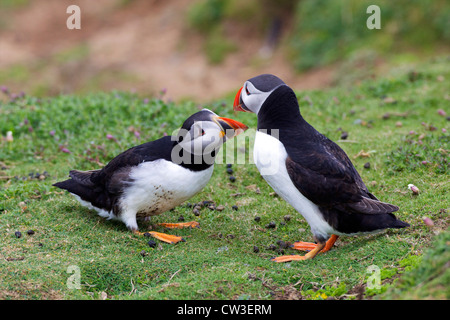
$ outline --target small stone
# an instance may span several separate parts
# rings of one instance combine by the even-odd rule
[[[232,208],[233,210],[237,211],[238,210],[238,206],[237,205],[233,205]]]
[[[220,211],[222,211],[226,208],[224,207],[226,206],[220,205],[216,207],[215,210]]]
[[[364,165],[365,170],[366,169],[369,169],[370,167],[370,162],[366,162]]]
[[[267,227],[265,228],[275,228],[276,226],[275,222],[271,222],[265,226]]]
[[[15,235],[17,238],[21,238],[22,235],[20,231],[16,231],[15,234]]]
[[[424,216],[423,219],[423,220],[426,225],[431,227],[434,226],[434,222],[428,217]]]
[[[197,209],[193,209],[193,213],[195,216],[199,216],[200,215],[200,211]]]
[[[231,168],[232,166],[232,164],[227,164],[226,166],[227,168]]]
[[[386,97],[382,100],[386,103],[391,104],[396,104],[397,102],[394,98],[390,97]]]
[[[259,248],[256,246],[253,247],[253,252],[256,253],[260,252],[259,251]]]
[[[179,222],[184,222],[185,220],[184,216],[180,216],[178,219]]]
[[[282,218],[287,222],[291,220],[291,216],[290,215],[286,215]]]
[[[419,190],[416,186],[412,184],[408,184],[408,189],[411,190],[414,195],[418,195],[419,194]]]
[[[284,249],[288,248],[290,244],[287,242],[280,240],[278,240],[277,243],[280,248]]]
[[[341,137],[342,140],[344,140],[348,138],[348,132],[344,132],[346,131],[342,132]]]
[[[155,248],[156,246],[156,242],[152,240],[150,240],[149,239],[148,244],[151,248]]]
[[[226,172],[231,175],[232,173],[233,175],[233,170],[231,168],[227,168]]]
[[[255,222],[258,222],[262,219],[258,216],[256,216],[254,219]]]
[[[235,182],[236,178],[234,176],[230,176],[229,179],[231,182]]]
[[[27,233],[29,235],[34,235],[35,233],[35,231],[33,230],[28,230]]]

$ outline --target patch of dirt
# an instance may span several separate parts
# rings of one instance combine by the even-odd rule
[[[22,83],[22,87],[12,88],[17,91],[25,91],[36,84],[47,86],[48,94],[68,93],[95,90],[134,90],[143,94],[156,94],[163,88],[167,89],[167,96],[173,99],[192,98],[198,101],[208,101],[237,90],[247,78],[263,73],[275,73],[297,90],[321,88],[330,85],[334,68],[317,69],[301,75],[295,72],[282,47],[275,49],[270,58],[261,58],[260,50],[264,45],[264,37],[255,35],[250,37],[234,28],[226,28],[229,36],[239,49],[228,55],[221,65],[211,65],[204,54],[203,38],[187,28],[186,13],[191,0],[167,0],[131,1],[125,4],[115,0],[76,1],[81,10],[81,30],[68,30],[65,23],[70,14],[66,13],[67,8],[74,1],[62,0],[30,1],[28,5],[3,12],[0,16],[0,71],[15,65],[24,65],[31,72],[29,80]],[[10,86],[9,82],[0,84]]]
[[[34,283],[29,284],[23,283],[17,283],[14,290],[0,290],[0,300],[20,300],[29,299],[34,296],[39,296],[41,300],[62,300],[64,297],[62,293],[56,290],[50,289],[43,289],[41,284],[32,284]]]

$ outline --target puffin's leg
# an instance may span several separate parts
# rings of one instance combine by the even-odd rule
[[[185,240],[181,237],[153,231],[144,232],[140,232],[136,230],[134,230],[133,233],[139,235],[144,235],[149,234],[157,239],[170,244],[174,244],[179,242],[182,241],[184,242]]]
[[[170,244],[174,244],[179,242],[181,241],[185,241],[182,237],[173,235],[171,235],[159,232],[152,231],[144,232],[144,233],[136,231],[133,232],[136,234],[142,235],[149,234],[157,239]],[[193,221],[192,222],[180,223],[159,223],[158,225],[168,228],[179,228],[198,227],[200,223]]]
[[[199,223],[195,221],[189,221],[191,222],[177,223],[158,223],[158,225],[168,228],[172,229],[177,228],[181,229],[182,228],[188,228],[199,227]]]
[[[273,258],[270,260],[277,262],[287,262],[297,260],[305,260],[314,258],[325,246],[327,244],[324,242],[322,243],[318,243],[314,249],[313,249],[305,255],[304,256],[298,255],[286,255]]]
[[[160,240],[170,244],[174,244],[179,242],[182,241],[186,241],[181,237],[167,234],[159,232],[150,231],[146,233],[148,233],[154,237]],[[190,221],[192,222],[178,223],[159,223],[158,225],[168,228],[172,229],[177,228],[182,229],[180,228],[198,227],[199,223],[195,221]]]
[[[332,234],[330,238],[327,241],[325,247],[320,251],[323,253],[329,251],[333,246],[338,238],[338,236],[333,234]]]
[[[292,246],[293,249],[305,251],[310,251],[317,247],[317,244],[313,243],[305,242],[295,242]],[[338,238],[338,236],[333,234],[327,241],[325,246],[322,250],[321,252],[326,252],[331,249],[334,244]]]
[[[325,242],[320,242],[317,244],[301,242],[301,250],[310,250],[305,248],[312,248],[307,254],[303,256],[299,255],[287,255],[281,256],[271,259],[272,261],[279,262],[287,262],[297,260],[305,260],[314,258],[319,252],[325,252],[329,250],[334,244],[338,237],[339,236],[333,235]]]

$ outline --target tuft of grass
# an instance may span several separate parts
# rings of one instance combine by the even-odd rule
[[[390,166],[393,173],[405,170],[412,171],[420,170],[420,168],[427,168],[438,174],[448,174],[449,168],[450,140],[450,136],[447,132],[443,132],[440,134],[427,135],[423,133],[419,135],[413,131],[402,141],[402,145],[394,151],[387,155],[386,164]],[[431,126],[432,130],[436,130],[436,128]]]
[[[420,259],[416,257],[412,262],[403,260],[401,262],[409,267],[407,271],[399,280],[395,286],[390,287],[385,294],[379,297],[385,299],[439,299],[446,300],[450,299],[450,291],[449,287],[450,279],[450,252],[449,248],[450,240],[450,233],[447,228],[446,232],[441,232],[434,240],[431,246]]]
[[[173,133],[189,115],[207,106],[220,115],[244,122],[251,128],[257,127],[254,114],[234,114],[231,107],[234,94],[201,107],[191,101],[176,103],[166,101],[164,96],[148,98],[125,92],[116,92],[40,98],[12,93],[2,87],[3,97],[0,108],[0,242],[0,299],[332,299],[383,298],[382,292],[365,292],[369,266],[378,266],[382,273],[382,286],[388,298],[419,297],[412,286],[403,285],[391,295],[404,275],[416,268],[431,275],[420,280],[421,286],[428,288],[426,298],[446,296],[448,266],[439,262],[427,267],[431,260],[439,258],[448,240],[440,241],[429,258],[422,257],[437,232],[448,238],[448,174],[435,169],[444,162],[435,148],[449,150],[443,129],[450,130],[447,118],[449,67],[446,59],[436,59],[415,68],[413,76],[411,70],[388,75],[382,79],[344,88],[298,92],[301,111],[306,120],[341,146],[348,154],[371,192],[382,200],[400,206],[397,217],[411,224],[410,228],[357,237],[341,237],[334,248],[310,261],[276,264],[270,261],[272,256],[297,253],[284,244],[300,240],[313,241],[308,224],[293,208],[276,196],[251,163],[231,165],[235,182],[230,181],[225,161],[218,162],[210,182],[203,191],[184,204],[147,222],[139,222],[140,230],[165,231],[155,224],[162,222],[175,222],[181,218],[199,221],[201,228],[168,231],[183,237],[188,241],[173,245],[158,242],[155,248],[148,246],[148,239],[134,235],[121,223],[105,220],[82,206],[68,194],[50,186],[55,182],[66,178],[70,169],[98,169],[126,148]],[[405,166],[406,150],[422,153],[431,162],[431,166]],[[251,154],[251,142],[246,146],[229,140],[224,148],[236,155]],[[193,206],[206,200],[224,208],[220,211],[203,205],[196,213]],[[80,289],[71,286],[74,267],[78,271]],[[406,188],[412,182],[421,190],[416,197]],[[424,132],[423,145],[408,143],[405,138],[416,140]],[[432,273],[438,275],[443,286],[434,286]],[[435,223],[429,227],[422,221],[424,214]],[[10,142],[5,139],[8,131],[12,131],[14,140]],[[430,132],[421,122],[438,129]],[[438,109],[445,109],[447,116],[442,116]],[[396,170],[403,162],[404,170]],[[18,230],[22,235],[19,239],[15,234]]]

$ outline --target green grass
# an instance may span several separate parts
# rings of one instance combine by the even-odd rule
[[[0,162],[0,299],[99,299],[106,294],[109,299],[278,299],[301,298],[307,299],[406,298],[448,298],[448,263],[427,264],[448,246],[449,181],[448,176],[449,97],[447,92],[450,70],[447,57],[417,66],[413,78],[410,72],[401,72],[356,86],[315,91],[298,91],[301,113],[312,125],[344,148],[371,191],[382,200],[400,206],[397,217],[411,224],[411,228],[387,231],[377,235],[339,238],[336,248],[309,261],[275,264],[269,258],[283,253],[296,253],[289,249],[279,249],[278,241],[312,241],[312,236],[304,219],[282,200],[274,195],[253,164],[233,164],[235,182],[230,182],[225,164],[216,164],[212,179],[204,190],[188,202],[195,203],[208,199],[226,207],[222,212],[202,208],[198,217],[186,203],[139,226],[144,230],[159,222],[176,222],[180,217],[201,222],[201,229],[169,231],[183,237],[188,241],[174,245],[159,243],[155,249],[147,245],[148,238],[133,235],[122,223],[105,220],[80,205],[70,195],[52,187],[52,183],[64,179],[72,168],[84,170],[97,168],[128,147],[172,133],[198,107],[194,102],[170,103],[157,98],[148,99],[124,92],[98,93],[81,96],[60,96],[42,99],[28,97],[13,99],[5,95],[0,107],[0,134],[4,137],[9,130],[13,132],[14,142],[1,141]],[[204,105],[221,115],[235,118],[255,129],[256,117],[252,114],[232,114],[233,92],[229,97]],[[369,274],[367,268],[374,265],[381,269],[381,290],[365,289]],[[78,266],[81,289],[70,289],[66,283],[75,274],[67,272],[70,266]],[[433,277],[424,274],[439,274],[443,286],[421,291],[415,284],[422,283],[420,287],[430,288]],[[410,182],[419,187],[421,193],[414,197],[406,187]],[[434,227],[422,223],[423,215],[432,218]],[[432,247],[432,240],[439,232],[438,246]],[[348,132],[348,139],[340,140],[342,131]],[[438,114],[439,108],[447,111],[446,117]],[[265,228],[271,222],[275,222],[277,228]],[[16,230],[23,234],[19,239],[15,235]],[[420,279],[409,272],[424,275]],[[413,154],[420,154],[417,164]],[[286,215],[292,216],[288,222],[283,219]],[[370,169],[363,168],[369,161]],[[35,230],[32,236],[26,230]],[[233,141],[226,143],[231,149]]]
[[[373,55],[379,58],[389,57],[393,52],[398,53],[413,50],[419,52],[434,52],[449,39],[448,15],[450,8],[447,1],[435,1],[431,7],[427,1],[420,0],[408,1],[379,1],[375,4],[380,8],[380,29],[368,29],[366,25],[368,18],[372,15],[366,13],[367,8],[375,3],[368,1],[326,1],[307,0],[298,2],[293,19],[295,24],[290,39],[291,60],[297,69],[302,70],[326,65],[343,60],[349,60],[356,54],[369,50]]]

